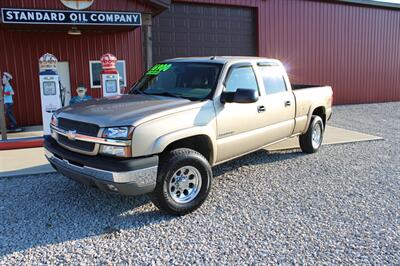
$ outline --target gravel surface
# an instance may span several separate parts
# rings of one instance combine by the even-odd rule
[[[177,218],[161,214],[146,196],[136,197],[125,197],[107,194],[94,189],[85,188],[57,174],[39,175],[0,179],[0,264],[39,264],[44,263],[85,264],[89,263],[108,264],[224,264],[357,264],[400,265],[400,103],[342,106],[336,107],[330,124],[336,126],[381,136],[386,140],[325,146],[317,154],[305,155],[296,150],[269,153],[260,151],[214,168],[215,179],[210,197],[199,210],[186,216]]]

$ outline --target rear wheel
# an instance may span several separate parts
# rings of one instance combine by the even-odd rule
[[[199,153],[190,149],[182,148],[171,151],[160,158],[160,165],[158,173],[156,188],[150,195],[152,202],[161,210],[173,215],[183,215],[193,211],[202,205],[207,197],[211,187],[212,172],[208,161]]]
[[[308,129],[306,133],[299,136],[299,143],[302,151],[306,153],[314,153],[318,151],[322,143],[324,130],[324,125],[322,120],[321,117],[317,116],[312,116],[312,120],[311,121]]]

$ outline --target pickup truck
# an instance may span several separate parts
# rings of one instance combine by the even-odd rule
[[[152,201],[162,211],[175,215],[187,214],[202,205],[210,191],[212,180],[212,167],[291,137],[298,136],[301,150],[306,153],[314,153],[320,148],[325,126],[332,113],[332,89],[328,86],[291,85],[283,65],[277,60],[253,57],[198,57],[166,60],[152,67],[125,95],[91,100],[62,108],[54,113],[51,122],[51,136],[45,137],[45,155],[55,169],[66,176],[80,182],[106,191],[129,195],[149,194]]]

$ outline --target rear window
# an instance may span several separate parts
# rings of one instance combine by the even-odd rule
[[[279,67],[273,66],[262,66],[260,68],[264,85],[264,88],[266,92],[266,94],[273,94],[277,93],[284,92],[287,90],[285,80]]]

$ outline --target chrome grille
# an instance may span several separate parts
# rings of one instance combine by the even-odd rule
[[[100,129],[98,125],[77,121],[72,120],[64,118],[58,118],[58,128],[59,128],[65,131],[73,131],[79,134],[93,137],[97,137]],[[69,148],[77,152],[81,151],[82,153],[87,154],[95,154],[97,149],[96,148],[96,143],[79,140],[69,139],[68,137],[61,134],[57,134],[57,140],[60,145],[65,146],[65,148]]]
[[[95,143],[88,142],[84,141],[76,140],[70,140],[66,137],[62,135],[59,134],[58,137],[58,141],[59,143],[72,148],[77,149],[88,152],[92,152],[93,151],[95,147]]]
[[[59,118],[58,121],[58,127],[64,130],[75,130],[77,133],[89,136],[97,137],[99,130],[99,126],[94,124],[81,122],[63,118]]]

